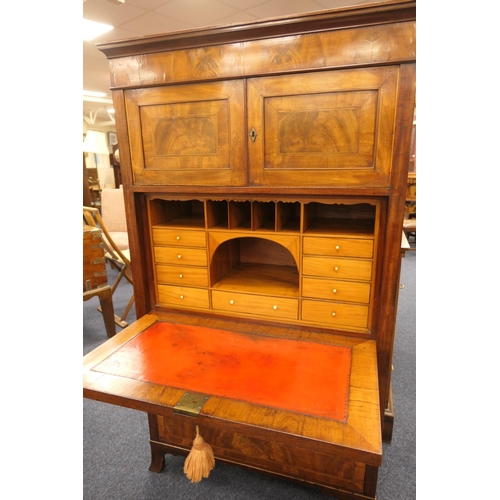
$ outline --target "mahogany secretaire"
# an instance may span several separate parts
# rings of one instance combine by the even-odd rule
[[[84,358],[84,397],[145,411],[149,416],[152,471],[162,470],[165,453],[188,454],[197,425],[218,459],[311,484],[342,499],[374,499],[382,456],[382,433],[389,394],[400,268],[400,250],[415,93],[415,1],[391,1],[229,26],[199,29],[99,44],[109,61],[132,259],[137,321]]]

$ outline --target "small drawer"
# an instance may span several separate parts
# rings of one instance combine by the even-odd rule
[[[251,314],[256,317],[263,316],[280,319],[298,319],[298,300],[271,296],[267,296],[220,291],[213,290],[212,293],[212,305],[213,309],[234,313],[242,313]]]
[[[156,266],[156,272],[157,282],[162,283],[166,283],[187,286],[191,286],[208,287],[208,272],[207,268],[202,268],[185,266],[173,266],[160,264]]]
[[[205,231],[199,231],[182,229],[162,228],[153,228],[153,245],[167,245],[171,246],[176,245],[190,247],[206,247],[206,236]]]
[[[327,302],[308,300],[302,300],[302,320],[317,323],[329,324],[333,327],[344,327],[367,328],[369,306],[347,304],[332,302]]]
[[[370,284],[350,281],[345,281],[304,277],[302,283],[302,296],[308,297],[346,302],[369,303],[370,295]]]
[[[190,308],[200,308],[207,309],[209,305],[208,289],[204,289],[176,286],[162,285],[158,285],[157,289],[158,291],[158,301],[160,304]]]
[[[364,258],[372,259],[373,255],[373,240],[369,239],[351,239],[324,237],[308,237],[303,238],[303,254],[343,257]]]
[[[313,257],[303,256],[303,274],[315,276],[342,279],[348,279],[364,281],[370,281],[372,274],[372,260],[350,259],[345,259],[325,257]]]
[[[187,248],[179,247],[154,247],[155,262],[157,263],[174,264],[190,266],[207,266],[207,253],[206,249]]]

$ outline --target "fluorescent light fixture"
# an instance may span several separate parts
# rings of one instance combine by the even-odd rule
[[[102,92],[89,91],[83,90],[83,94],[84,96],[95,97],[105,97],[107,94],[108,93]]]
[[[83,20],[83,40],[90,41],[99,36],[113,29],[113,26],[84,19]]]

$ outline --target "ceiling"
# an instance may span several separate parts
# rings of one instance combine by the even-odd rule
[[[106,98],[92,101],[83,100],[84,127],[91,122],[98,128],[107,129],[114,129],[114,121],[105,108],[112,108],[108,64],[105,56],[96,48],[95,43],[203,27],[246,22],[272,17],[322,10],[351,5],[368,3],[374,0],[83,0],[83,18],[112,25],[115,29],[89,42],[83,40],[83,89],[93,91],[107,92]]]

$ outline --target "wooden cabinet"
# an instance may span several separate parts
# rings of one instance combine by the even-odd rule
[[[342,499],[374,499],[382,454],[381,431],[389,398],[400,262],[400,248],[415,93],[415,2],[390,1],[379,4],[351,7],[229,27],[211,28],[98,45],[109,60],[132,257],[138,322],[119,334],[118,339],[87,360],[85,375],[85,396],[148,412],[152,455],[151,470],[161,470],[165,453],[187,453],[196,422],[221,459],[314,484]],[[162,337],[153,332],[181,329],[215,339],[217,328],[248,340],[257,348],[260,339],[285,339],[298,348],[325,345],[347,348],[352,358],[345,371],[330,377],[335,363],[319,368],[325,377],[317,384],[328,398],[336,398],[336,416],[315,415],[312,407],[304,411],[268,407],[258,399],[235,400],[215,387],[199,389],[208,401],[195,416],[178,415],[175,407],[187,388],[185,380],[172,387],[162,378],[168,362],[155,372],[154,354],[146,354],[136,366],[142,376],[115,372],[135,361],[128,358],[127,341]],[[245,362],[236,355],[224,360],[235,370]],[[124,356],[129,361],[102,366],[99,362]],[[200,355],[212,352],[211,363],[221,362],[221,356],[207,348]],[[155,345],[151,353],[177,345]],[[285,462],[273,460],[274,456],[287,457]],[[273,442],[273,450],[262,445]]]

